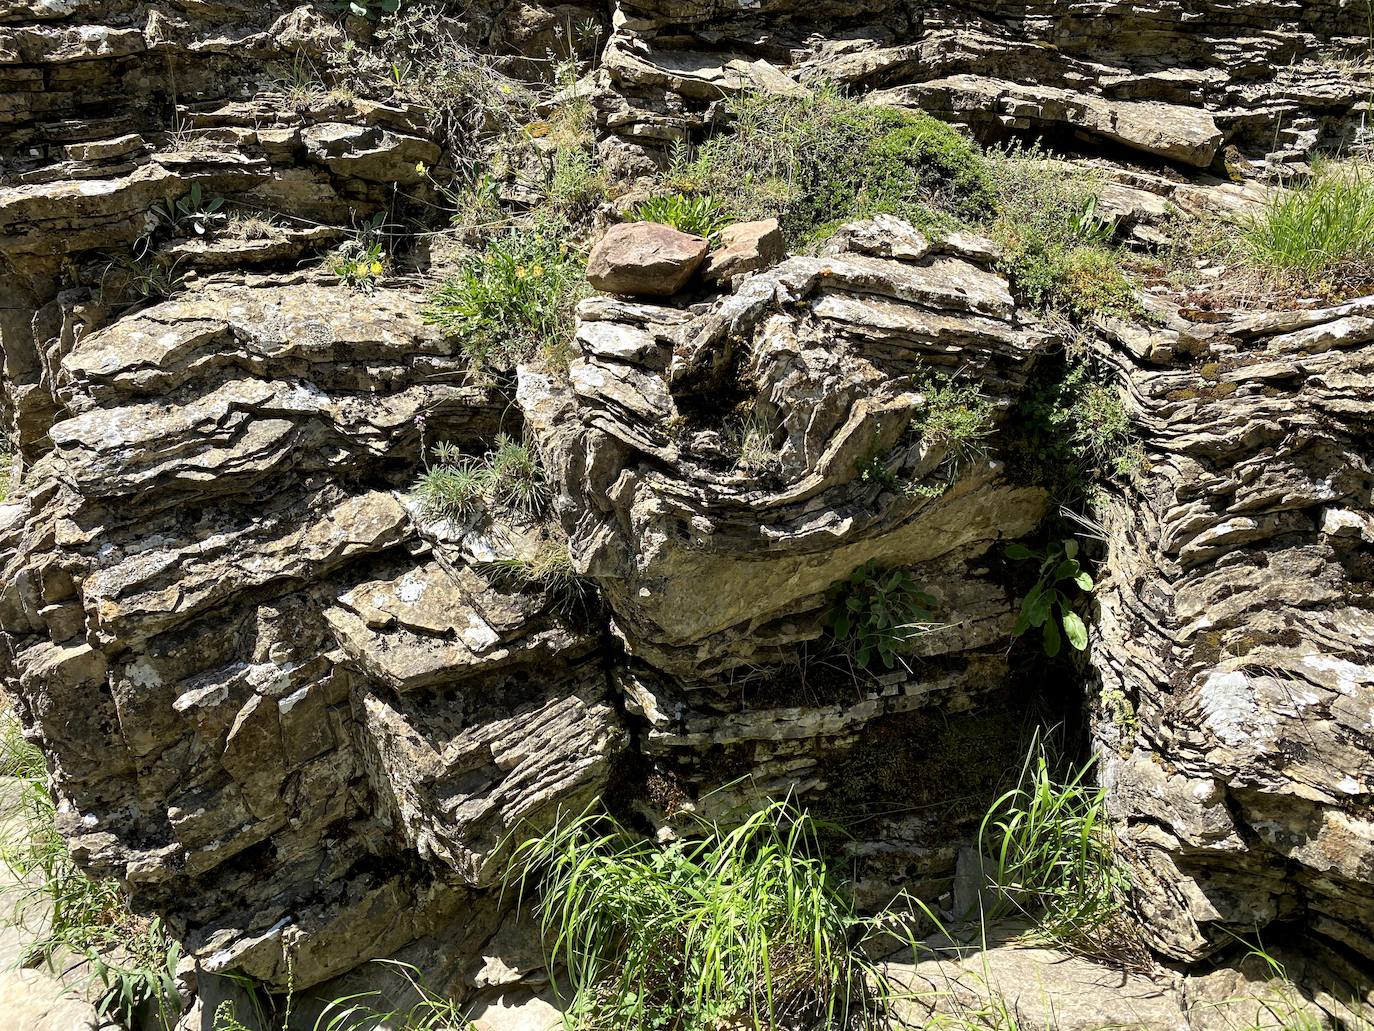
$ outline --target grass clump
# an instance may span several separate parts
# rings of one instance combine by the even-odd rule
[[[1374,172],[1368,162],[1349,160],[1317,163],[1309,180],[1276,193],[1260,213],[1240,221],[1240,243],[1247,261],[1280,283],[1319,290],[1333,294],[1374,281]]]
[[[880,213],[896,214],[927,225],[941,221],[937,210],[958,217],[975,217],[991,210],[992,186],[976,147],[953,128],[925,114],[861,104],[830,86],[800,96],[746,95],[728,101],[733,130],[716,134],[692,151],[679,151],[668,176],[668,185],[684,194],[715,197],[740,218],[778,217],[790,239],[817,238],[839,222]]]
[[[5,837],[0,843],[0,860],[27,883],[14,900],[14,923],[31,936],[23,962],[70,963],[71,954],[81,958],[101,988],[95,1007],[103,1015],[131,1027],[137,1015],[151,1010],[162,1027],[170,1029],[178,1016],[175,973],[180,951],[158,920],[135,916],[115,879],[92,880],[77,868],[57,827],[55,805],[47,787],[47,766],[40,751],[23,738],[17,719],[10,713],[0,713],[0,773],[20,779],[17,805],[8,813]]]
[[[1116,225],[1097,211],[1102,183],[1095,175],[1046,159],[1040,152],[1015,150],[991,154],[988,164],[996,195],[995,216],[985,221],[983,228],[1004,250],[1003,268],[1021,299],[1035,308],[1084,319],[1098,314],[1127,315],[1135,311],[1134,291],[1121,269],[1120,255],[1110,242]]]
[[[649,841],[599,813],[560,819],[550,832],[517,848],[512,861],[512,879],[537,895],[537,912],[554,960],[565,962],[573,991],[567,1024],[578,1029],[667,1029],[701,1031],[723,1026],[844,1028],[868,1025],[877,1008],[868,983],[873,970],[858,949],[868,925],[823,861],[817,829],[810,816],[784,800],[760,809],[732,831],[704,821],[695,835],[666,845]]]
[[[913,418],[912,425],[927,442],[946,448],[947,454],[944,464],[951,480],[956,478],[960,470],[983,453],[983,442],[993,431],[994,404],[982,395],[975,384],[959,380],[956,376],[935,374],[919,386],[926,402],[925,408]]]
[[[538,357],[557,363],[574,319],[573,311],[578,301],[588,294],[583,262],[558,236],[554,226],[516,227],[490,241],[481,254],[471,256],[432,294],[422,317],[455,335],[463,349],[479,368],[503,372]]]
[[[1119,919],[1130,882],[1114,857],[1113,840],[1107,821],[1105,789],[1089,785],[1090,764],[1077,768],[1061,781],[1055,777],[1042,743],[1029,752],[1017,786],[1004,793],[989,809],[979,829],[980,851],[992,860],[987,872],[996,887],[996,901],[985,919],[1018,915],[1035,919],[1037,935],[1064,948],[1096,955],[1119,953],[1129,944],[1120,940]]]
[[[518,441],[504,433],[498,435],[495,447],[480,458],[465,455],[445,441],[434,448],[434,460],[421,475],[413,489],[422,512],[427,518],[466,520],[487,509],[498,508],[528,519],[534,519],[543,515],[553,496],[536,449],[529,441]]]

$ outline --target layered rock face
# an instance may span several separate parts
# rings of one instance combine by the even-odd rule
[[[1330,0],[1301,4],[1220,2],[899,4],[878,0],[797,5],[783,2],[696,4],[643,0],[621,5],[624,16],[603,57],[612,88],[602,101],[604,119],[634,154],[654,160],[661,151],[714,119],[724,99],[750,89],[779,90],[825,81],[872,93],[875,102],[916,107],[964,125],[988,141],[1029,130],[1191,167],[1208,167],[1233,145],[1236,160],[1302,161],[1314,147],[1356,143],[1368,99],[1368,73],[1357,61],[1370,42],[1367,14],[1360,5]]]
[[[1298,921],[1316,935],[1309,945],[1357,988],[1371,956],[1374,917],[1367,900],[1371,870],[1371,703],[1374,699],[1374,619],[1370,607],[1374,537],[1371,401],[1374,395],[1374,304],[1364,299],[1332,308],[1257,315],[1118,338],[1110,352],[1138,413],[1150,465],[1136,496],[1111,504],[1105,526],[1111,589],[1102,597],[1095,665],[1101,681],[1102,735],[1110,760],[1104,770],[1125,845],[1136,864],[1143,926],[1156,948],[1180,960],[1198,960],[1252,927]]]
[[[422,941],[456,969],[456,992],[495,983],[472,962],[499,952],[510,900],[493,887],[513,841],[606,794],[669,834],[684,810],[723,817],[785,792],[864,820],[853,850],[864,900],[880,905],[899,887],[942,890],[987,787],[1020,761],[1024,699],[1006,645],[1019,600],[997,544],[1032,533],[1050,506],[1043,487],[1016,482],[997,458],[1030,375],[1062,341],[1015,302],[989,242],[955,233],[938,242],[889,217],[846,226],[816,255],[783,259],[760,245],[700,292],[646,302],[599,295],[580,306],[567,378],[528,366],[510,391],[477,376],[457,344],[423,322],[421,284],[359,292],[299,265],[406,191],[427,198],[425,167],[446,158],[418,109],[356,98],[290,105],[273,79],[340,31],[310,7],[173,5],[0,5],[0,336],[5,410],[25,474],[21,498],[1,509],[3,669],[51,762],[64,831],[83,866],[122,878],[139,908],[164,914],[202,965],[300,989]],[[1130,495],[1110,500],[1091,663],[1101,767],[1151,945],[1176,961],[1197,962],[1255,926],[1296,929],[1344,996],[1374,969],[1371,716],[1371,411],[1374,303],[1320,310],[1088,328],[1099,358],[1116,370],[1148,461]],[[1105,152],[1132,165],[1102,201],[1142,243],[1170,203],[1220,206],[1234,194],[1185,182],[1184,173],[1299,166],[1317,146],[1357,145],[1367,87],[1365,14],[1349,4],[1105,4],[685,3],[640,1],[615,7],[470,6],[457,32],[534,75],[560,18],[614,24],[591,96],[603,153],[619,171],[648,167],[725,115],[729,95],[831,81],[962,123],[988,141],[1024,131]],[[573,565],[605,603],[586,612],[501,571],[532,546],[532,526],[495,511],[470,521],[427,519],[408,494],[428,447],[442,441],[481,455],[501,432],[529,435],[544,456]],[[909,568],[935,600],[934,622],[905,669],[857,682],[817,645],[837,585],[868,562]],[[297,217],[266,239],[172,244],[187,290],[133,310],[109,297],[131,274],[111,261],[145,233],[149,209],[192,186]],[[923,430],[939,378],[956,372],[992,406],[991,432],[970,454]]]

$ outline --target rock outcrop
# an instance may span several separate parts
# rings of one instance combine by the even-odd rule
[[[498,1013],[537,992],[538,961],[510,958],[531,931],[496,883],[513,844],[602,795],[667,837],[687,812],[723,818],[783,792],[864,826],[849,848],[864,903],[943,892],[979,814],[1023,756],[1025,656],[1007,645],[1023,585],[999,545],[1033,533],[1053,503],[1002,461],[1027,387],[1065,341],[1015,301],[994,244],[959,232],[936,238],[886,215],[844,226],[815,254],[785,256],[773,224],[735,228],[719,246],[657,226],[611,230],[654,238],[591,271],[604,294],[579,306],[568,372],[522,365],[512,383],[488,376],[424,317],[424,247],[403,273],[355,289],[307,263],[378,216],[434,202],[432,167],[453,160],[428,112],[396,96],[292,95],[292,71],[377,28],[286,5],[101,3],[0,4],[0,400],[23,486],[0,512],[0,666],[50,763],[62,830],[83,867],[120,878],[138,909],[163,915],[204,972],[242,972],[274,989],[353,984],[366,960],[387,955],[438,964],[445,987]],[[1297,943],[1289,970],[1316,985],[1330,1014],[1369,988],[1374,967],[1374,616],[1374,299],[1272,312],[1176,308],[1155,297],[1146,317],[1072,327],[1117,381],[1145,457],[1138,476],[1103,502],[1101,575],[1086,674],[1094,748],[1148,944],[1180,967],[1214,960],[1237,933],[1270,928]],[[1252,200],[1251,173],[1299,171],[1321,149],[1363,149],[1370,94],[1367,11],[1341,2],[913,4],[876,0],[539,4],[522,0],[448,12],[455,39],[495,55],[482,74],[546,80],[573,20],[591,19],[601,63],[571,90],[591,103],[604,169],[630,178],[729,118],[731,97],[834,82],[877,103],[926,109],[989,142],[1030,137],[1110,163],[1098,211],[1131,247],[1160,247],[1173,212],[1224,213]],[[501,434],[523,435],[541,452],[572,571],[595,599],[575,605],[548,584],[509,575],[557,529],[505,511],[439,518],[411,496],[416,475],[440,443],[481,456]],[[860,679],[824,644],[838,584],[869,563],[907,568],[934,603],[907,666]],[[289,217],[240,239],[152,227],[191,187]],[[1185,984],[1128,977],[1118,1002],[1162,1027],[1228,991],[1224,971]],[[988,415],[972,447],[927,430],[942,382],[971,385]],[[1096,983],[1087,960],[1073,960],[1062,983]]]
[[[1374,345],[1374,302],[1367,298],[1331,308],[1251,315],[1116,336],[1109,352],[1138,415],[1149,466],[1133,496],[1110,505],[1104,523],[1111,581],[1102,597],[1094,666],[1100,678],[1106,778],[1126,849],[1134,861],[1143,927],[1155,947],[1178,960],[1196,960],[1224,946],[1242,930],[1297,921],[1308,928],[1334,971],[1359,986],[1355,965],[1373,960],[1374,918],[1368,899],[1374,759],[1369,732],[1374,689],[1374,616],[1372,612]]]

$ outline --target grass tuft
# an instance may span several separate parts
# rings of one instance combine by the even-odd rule
[[[590,811],[577,818],[561,817],[550,832],[517,848],[512,860],[511,880],[537,896],[536,912],[550,944],[551,960],[565,963],[573,991],[568,1023],[583,1030],[668,1028],[700,1031],[721,1026],[833,1028],[867,1026],[877,1016],[868,978],[877,974],[856,947],[868,927],[821,857],[817,828],[808,814],[785,800],[759,810],[733,831],[704,821],[694,836],[663,846],[630,832],[608,816]]]
[[[1240,222],[1241,246],[1250,263],[1282,283],[1335,292],[1374,281],[1374,169],[1366,162],[1352,160],[1317,163],[1309,180],[1276,193],[1261,213]]]
[[[20,780],[16,808],[9,813],[4,841],[0,841],[0,861],[26,883],[14,900],[13,921],[29,938],[25,963],[69,961],[69,953],[81,957],[101,989],[95,1005],[100,1013],[131,1027],[138,1014],[153,1012],[158,1025],[169,1030],[176,1020],[176,967],[181,952],[157,919],[138,917],[129,910],[126,898],[115,879],[91,879],[77,868],[56,825],[56,809],[47,785],[47,766],[40,751],[24,739],[12,713],[0,713],[0,772]],[[47,918],[31,921],[38,913],[51,913]]]

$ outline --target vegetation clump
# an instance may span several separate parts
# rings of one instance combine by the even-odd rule
[[[982,443],[991,433],[993,428],[994,406],[979,390],[975,384],[961,380],[956,375],[932,374],[919,387],[925,399],[925,407],[912,419],[912,425],[928,443],[944,447],[948,453],[944,465],[952,481],[970,461],[975,460],[983,451]]]
[[[876,1005],[871,986],[881,978],[859,947],[870,927],[824,861],[816,823],[788,801],[774,801],[731,830],[704,821],[692,835],[664,846],[630,831],[610,817],[592,811],[577,818],[561,817],[550,833],[518,846],[512,862],[512,879],[537,898],[536,911],[554,960],[565,964],[572,989],[568,1023],[580,1029],[672,1029],[704,1031],[722,1026],[843,1028],[866,1025]]]
[[[477,367],[502,372],[538,357],[557,364],[574,320],[573,311],[578,301],[588,293],[582,259],[562,240],[553,225],[514,227],[489,242],[482,253],[463,260],[454,274],[432,293],[423,318],[454,334]]]
[[[1071,771],[1063,781],[1056,777],[1042,745],[1031,748],[1017,784],[991,805],[979,829],[980,852],[991,859],[991,869],[986,870],[996,887],[996,901],[982,918],[996,919],[1016,914],[1035,920],[1036,935],[1064,948],[1095,955],[1137,958],[1141,946],[1118,926],[1130,880],[1114,855],[1114,842],[1107,822],[1105,789],[1089,784],[1090,763]]]
[[[1276,192],[1261,212],[1240,220],[1240,242],[1244,256],[1273,282],[1322,291],[1334,295],[1374,282],[1374,172],[1366,162],[1350,160],[1315,163],[1311,179]]]
[[[838,223],[883,212],[898,215],[924,225],[985,214],[992,208],[992,185],[977,149],[955,129],[923,113],[861,104],[829,86],[800,96],[746,95],[729,101],[733,130],[716,134],[693,150],[679,150],[667,178],[668,185],[688,196],[710,196],[723,203],[740,219],[778,217],[790,239],[816,239]]]
[[[1059,370],[1031,385],[1011,421],[1017,434],[1012,457],[1019,475],[1027,482],[1045,485],[1060,505],[1073,506],[1096,499],[1102,483],[1130,478],[1145,462],[1141,447],[1135,436],[1121,391],[1116,385],[1098,378],[1087,361],[1069,361]]]
[[[881,570],[871,561],[854,570],[842,586],[840,595],[827,614],[826,623],[836,641],[849,652],[857,667],[868,668],[877,660],[886,671],[897,667],[901,654],[910,643],[934,629],[936,600],[920,588],[918,583],[908,571],[900,569]]]
[[[1003,249],[1002,265],[1020,297],[1031,306],[1081,320],[1098,314],[1125,316],[1135,311],[1134,291],[1122,271],[1120,254],[1111,244],[1116,224],[1098,211],[1101,183],[1091,174],[1050,160],[1038,151],[1014,150],[991,154],[987,164],[996,190],[995,216],[985,222],[984,228]]]
[[[683,232],[710,239],[716,237],[732,220],[731,212],[709,195],[690,196],[678,193],[655,195],[631,206],[627,213],[627,219],[631,221],[647,221],[668,225]]]
[[[506,434],[499,434],[494,448],[479,459],[466,455],[446,441],[434,448],[435,460],[422,473],[413,490],[422,512],[427,518],[461,520],[469,519],[489,508],[502,508],[525,518],[534,519],[542,516],[553,496],[536,450],[529,441],[518,441]]]

